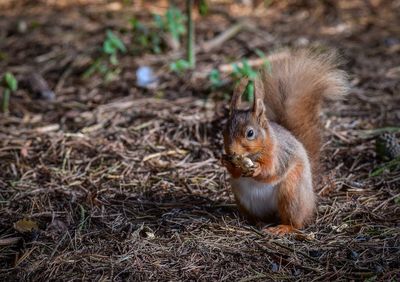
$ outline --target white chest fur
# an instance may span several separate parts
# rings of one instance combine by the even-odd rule
[[[277,212],[277,199],[276,186],[256,181],[252,178],[248,177],[241,177],[236,179],[232,179],[231,182],[232,189],[237,199],[244,208],[254,215],[261,218],[273,214]]]

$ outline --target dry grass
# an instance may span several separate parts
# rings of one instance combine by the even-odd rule
[[[235,208],[225,172],[218,160],[223,151],[220,133],[226,117],[226,103],[216,91],[204,99],[209,91],[204,82],[165,75],[157,92],[134,88],[134,71],[137,65],[136,57],[127,56],[123,60],[120,80],[104,86],[99,76],[86,81],[79,76],[92,48],[101,42],[105,26],[124,26],[125,13],[133,13],[135,9],[115,12],[110,19],[100,5],[74,6],[66,10],[38,5],[27,6],[25,10],[9,8],[0,19],[1,36],[8,36],[0,44],[0,50],[8,56],[0,62],[0,68],[14,71],[20,79],[32,70],[39,70],[57,91],[57,100],[51,103],[32,98],[23,86],[13,98],[10,116],[0,116],[0,276],[4,280],[218,280],[238,281],[292,280],[315,281],[344,280],[395,281],[399,279],[400,236],[399,171],[385,172],[373,178],[369,173],[383,163],[376,155],[374,149],[374,130],[387,126],[398,126],[400,118],[399,76],[400,54],[399,43],[387,45],[389,39],[395,42],[400,20],[391,17],[400,9],[397,3],[382,2],[380,7],[372,11],[356,1],[340,1],[359,5],[354,7],[340,6],[339,14],[343,21],[352,25],[351,37],[347,32],[325,33],[334,30],[339,17],[334,13],[326,15],[320,7],[305,18],[306,7],[273,5],[264,17],[257,18],[258,28],[256,32],[241,33],[213,54],[199,54],[200,67],[223,61],[227,54],[236,58],[248,54],[252,48],[261,48],[266,51],[281,45],[296,45],[302,36],[319,43],[334,45],[342,51],[349,63],[344,67],[351,73],[353,90],[348,100],[332,105],[326,109],[324,116],[326,142],[323,149],[323,173],[317,189],[320,195],[317,220],[305,230],[302,237],[275,237],[261,232],[241,218]],[[219,17],[211,17],[198,25],[201,39],[211,27],[216,34],[229,24]],[[22,36],[12,32],[16,19],[22,17],[29,22],[36,21],[40,27]],[[19,234],[12,225],[23,217],[38,222],[39,230]],[[265,26],[275,38],[265,37]],[[359,15],[355,21],[350,15]]]

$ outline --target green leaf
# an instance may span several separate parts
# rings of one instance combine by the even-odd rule
[[[216,88],[221,86],[222,84],[221,76],[219,71],[216,69],[214,69],[210,72],[209,79],[212,87]]]
[[[134,17],[132,17],[129,21],[129,22],[131,26],[134,31],[138,29],[140,25],[140,22]]]
[[[207,0],[200,0],[198,8],[199,10],[200,15],[202,15],[203,16],[207,14],[209,9],[208,5]]]
[[[247,59],[243,59],[242,64],[242,70],[243,74],[245,74],[249,73],[249,72],[251,69],[250,64],[249,66],[248,61]]]
[[[170,69],[175,72],[177,73],[181,73],[185,70],[189,69],[190,67],[190,65],[188,61],[181,59],[177,60],[177,61],[170,64]]]
[[[124,44],[120,38],[114,34],[111,30],[108,30],[106,31],[107,37],[106,41],[109,41],[112,46],[118,49],[123,53],[127,52],[126,51],[126,48]]]
[[[249,80],[248,84],[246,86],[244,93],[247,100],[249,102],[253,101],[254,97],[254,82],[253,80]]]
[[[250,65],[246,59],[243,59],[240,67],[238,64],[234,64],[233,66],[233,70],[231,75],[236,79],[240,79],[246,77],[250,79],[254,79],[257,77],[257,73]]]
[[[242,72],[243,76],[247,77],[251,79],[255,79],[257,75],[257,72],[249,65],[248,60],[244,59],[243,62]]]
[[[184,24],[185,18],[183,14],[182,14],[180,10],[174,7],[172,7],[167,10],[166,15],[166,20],[168,32],[170,33],[174,40],[179,41],[180,37],[180,35],[184,33],[186,29]]]
[[[5,86],[6,87],[10,90],[12,91],[16,91],[18,87],[18,82],[17,80],[12,73],[8,72],[6,72],[3,79],[3,82]]]
[[[266,58],[266,56],[264,52],[257,48],[256,50],[255,48],[255,53],[261,58]]]
[[[103,47],[103,52],[110,55],[116,53],[117,49],[114,46],[111,41],[107,40],[105,42],[104,40]]]
[[[233,67],[232,76],[233,76],[238,79],[241,77],[241,71],[238,65],[237,64],[233,64],[232,67]]]
[[[370,177],[375,177],[381,175],[386,169],[386,167],[384,166],[382,167],[378,167],[380,168],[375,169],[370,173]]]

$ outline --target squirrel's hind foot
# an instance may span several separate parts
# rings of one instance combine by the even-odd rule
[[[269,233],[277,235],[297,234],[301,233],[300,231],[292,226],[288,225],[276,225],[278,226],[268,227],[264,228],[263,231]]]

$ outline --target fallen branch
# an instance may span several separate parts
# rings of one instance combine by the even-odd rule
[[[244,29],[250,27],[250,24],[244,21],[242,21],[235,24],[209,41],[203,43],[197,51],[208,52],[209,52],[213,49],[222,45],[222,44],[230,39]]]
[[[261,58],[251,59],[247,61],[250,66],[256,68],[261,66],[267,62],[272,63],[277,60],[279,60],[283,59],[289,55],[290,54],[286,51],[281,51],[283,52],[276,53],[266,57],[265,58]],[[238,61],[232,63],[219,65],[219,66],[215,68],[220,72],[222,73],[229,74],[233,72],[235,64],[239,67],[243,67],[243,63],[242,61]],[[210,66],[205,68],[201,71],[193,73],[193,77],[198,78],[204,78],[208,77],[208,76],[213,69],[214,68]]]
[[[234,71],[234,67],[237,66],[240,68],[244,67],[243,66],[243,62],[239,61],[241,62],[236,62],[228,64],[224,64],[217,67],[218,70],[223,73],[231,73]],[[254,59],[248,60],[248,65],[252,67],[258,67],[264,64],[265,64],[266,61],[269,61],[265,58],[258,58]]]

